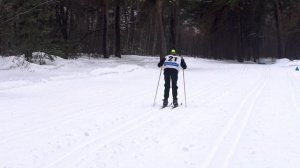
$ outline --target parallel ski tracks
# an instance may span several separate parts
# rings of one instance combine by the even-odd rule
[[[164,112],[155,113],[159,111],[158,109],[151,109],[153,110],[144,111],[138,116],[128,121],[124,120],[126,122],[123,124],[121,124],[92,139],[89,141],[79,144],[75,147],[71,149],[61,157],[51,163],[47,167],[55,167],[57,164],[64,163],[64,160],[69,158],[73,159],[72,155],[73,156],[78,157],[84,157],[80,155],[80,151],[90,148],[95,148],[103,147],[137,129],[141,127],[154,120],[162,115],[167,114]],[[21,133],[19,134],[6,135],[5,139],[0,141],[0,144],[27,136],[35,134],[38,134],[38,132],[44,132],[54,127],[55,123],[59,123],[63,122],[62,126],[63,125],[78,119],[80,116],[87,115],[92,115],[97,113],[97,110],[91,110],[94,109],[101,108],[101,104],[100,106],[89,107],[83,111],[79,111],[74,114],[68,116],[61,119],[57,115],[57,118],[50,121],[39,129],[27,128],[29,129],[23,129]],[[137,94],[126,97],[121,97],[126,99],[126,101],[133,101],[145,92],[151,92],[148,90],[142,90],[135,92],[139,94]],[[108,106],[112,106],[119,107],[114,110],[120,110],[119,103],[118,101],[110,101],[112,102],[104,105]],[[94,111],[87,114],[86,111]],[[74,160],[68,163],[72,163],[76,162]],[[101,117],[100,113],[97,117]],[[34,127],[36,128],[36,124]],[[97,146],[92,146],[95,145]]]
[[[66,159],[73,155],[78,156],[81,150],[83,150],[92,146],[95,147],[93,144],[97,144],[97,148],[100,146],[104,146],[124,136],[128,133],[148,123],[162,115],[166,113],[164,112],[155,113],[159,111],[158,109],[151,109],[153,110],[143,111],[140,116],[136,116],[132,119],[126,120],[124,124],[119,124],[116,126],[95,138],[94,138],[89,141],[79,144],[75,148],[71,149],[61,157],[53,162],[46,167],[52,167],[62,162]],[[88,106],[82,111],[78,110],[76,113],[60,118],[61,116],[56,117],[46,123],[41,123],[39,129],[36,129],[38,125],[34,125],[34,128],[26,128],[17,131],[21,133],[14,133],[10,135],[7,133],[4,139],[0,141],[0,144],[3,144],[9,141],[12,141],[16,139],[21,139],[22,137],[29,136],[41,133],[53,128],[57,123],[61,123],[60,125],[68,124],[68,123],[81,118],[80,116],[90,115],[88,116],[94,115],[101,118],[101,113],[98,113],[97,109],[101,109],[102,104],[100,101],[100,104],[96,106]],[[135,101],[136,97],[140,97],[142,95],[147,94],[152,90],[146,90],[142,89],[144,90],[136,91],[134,95],[126,96],[122,96],[121,98],[126,100],[126,102],[131,101]],[[121,110],[121,107],[119,107],[120,102],[117,100],[121,97],[116,97],[115,101],[110,101],[109,103],[105,103],[105,107],[106,106],[118,107],[114,110]]]
[[[0,139],[0,144],[3,144],[9,141],[13,141],[13,140],[22,138],[23,137],[35,134],[54,128],[58,123],[61,125],[67,124],[84,116],[89,115],[94,115],[98,117],[101,117],[101,112],[100,114],[98,110],[95,109],[101,109],[101,105],[102,107],[103,105],[100,101],[100,104],[95,106],[96,105],[89,105],[85,108],[80,110],[72,111],[65,115],[59,115],[46,122],[48,123],[39,123],[41,124],[31,126],[19,129],[17,134],[15,131],[8,130],[8,132],[3,132],[2,130],[1,134],[5,135],[5,139]],[[145,92],[149,92],[148,90],[146,91],[141,91],[135,92],[139,94],[135,94],[125,98],[127,101],[130,100],[134,101],[135,97],[139,96]],[[109,101],[111,102],[105,104],[106,106],[117,107],[118,107],[119,103],[118,101]],[[51,105],[48,101],[46,105],[46,107],[50,107],[54,104]],[[68,109],[58,109],[61,111],[68,111]],[[27,120],[33,120],[33,118],[27,118]],[[57,109],[53,109],[53,111],[57,111]]]
[[[146,125],[152,121],[168,113],[164,112],[154,113],[160,110],[154,109],[143,114],[138,117],[126,122],[126,123],[111,130],[91,140],[80,145],[68,152],[58,159],[54,161],[47,166],[46,165],[47,168],[54,167],[60,164],[65,164],[63,163],[66,159],[70,159],[73,160],[71,164],[74,160],[79,161],[85,156],[80,155],[81,152],[90,149],[98,148],[97,149],[104,147],[117,140],[123,137],[137,129]]]
[[[103,102],[99,102],[97,105],[93,104],[88,105],[84,108],[82,108],[79,110],[72,111],[64,115],[60,115],[62,114],[60,113],[57,114],[61,114],[56,116],[46,122],[38,123],[37,124],[19,129],[17,133],[16,132],[12,130],[2,131],[1,134],[5,135],[5,138],[0,140],[0,144],[3,144],[9,141],[13,141],[13,140],[32,135],[54,128],[58,123],[61,125],[67,124],[82,117],[79,116],[94,115],[98,117],[101,117],[101,112],[100,114],[98,110],[95,109],[101,109],[102,105],[103,107]],[[129,96],[122,97],[122,98],[127,100],[128,101],[135,101],[136,97],[140,97],[140,95],[146,94],[150,90],[143,90],[145,89],[138,91],[134,93],[137,93]],[[117,101],[110,101],[105,103],[105,106],[118,107],[119,103],[118,96],[113,99]],[[52,107],[53,105],[54,104],[46,101],[45,107]],[[71,109],[55,109],[54,107],[53,111],[68,111]],[[26,116],[26,120],[30,120],[30,121],[34,120],[35,116],[30,117]],[[14,117],[14,119],[20,119],[23,117],[21,116],[17,117]],[[51,93],[49,94],[55,95],[55,93]],[[93,75],[92,78],[94,77]]]
[[[252,88],[249,92],[241,102],[239,106],[234,114],[226,126],[217,139],[213,147],[204,163],[203,162],[202,168],[227,168],[230,163],[231,159],[242,136],[245,130],[250,118],[251,114],[259,96],[262,92],[268,82],[270,78],[270,70],[269,68],[263,77],[263,79],[259,80],[253,89]],[[262,82],[259,81],[264,81]]]

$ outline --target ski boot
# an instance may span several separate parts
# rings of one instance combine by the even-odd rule
[[[163,99],[163,104],[162,108],[164,108],[168,106],[168,100],[167,99]]]
[[[173,100],[173,108],[179,107],[178,106],[178,101],[177,100]]]

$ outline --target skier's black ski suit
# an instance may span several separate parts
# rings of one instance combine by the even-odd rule
[[[159,63],[158,62],[158,67],[164,67],[164,78],[165,82],[164,97],[164,103],[167,103],[169,97],[170,83],[172,79],[172,89],[173,103],[176,102],[177,104],[177,88],[178,90],[177,83],[178,77],[179,63],[180,60],[180,66],[184,69],[188,68],[183,58],[173,55],[169,55],[162,59],[161,59]]]

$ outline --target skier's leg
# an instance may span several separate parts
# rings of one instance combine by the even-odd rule
[[[164,72],[165,85],[163,86],[165,86],[164,93],[164,105],[165,103],[168,104],[169,93],[170,87],[170,77],[171,79],[170,73],[168,69],[165,69]]]
[[[178,105],[177,98],[178,93],[177,92],[178,88],[177,84],[178,78],[178,71],[176,70],[175,69],[172,73],[172,77],[171,75],[172,81],[172,88],[173,102],[174,105]]]

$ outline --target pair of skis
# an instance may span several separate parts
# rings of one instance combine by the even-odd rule
[[[162,106],[161,109],[164,109],[168,107],[171,107],[171,109],[174,109],[178,107],[179,106]]]
[[[164,105],[160,108],[163,109],[169,107],[171,107],[171,109],[174,109],[178,107],[178,105],[175,105],[171,103],[170,105],[166,105],[165,107]]]

